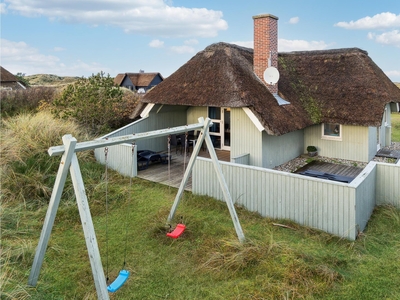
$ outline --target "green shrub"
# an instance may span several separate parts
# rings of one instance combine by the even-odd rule
[[[61,94],[61,96],[54,100],[52,111],[55,116],[61,118],[68,119],[72,118],[95,134],[105,133],[114,128],[118,128],[121,124],[121,121],[126,117],[127,113],[131,112],[138,99],[138,96],[126,96],[120,87],[114,85],[114,80],[109,75],[105,76],[102,72],[87,78],[80,78],[73,84],[68,85]]]
[[[318,149],[314,146],[308,146],[307,149],[308,152],[316,152],[317,150]]]

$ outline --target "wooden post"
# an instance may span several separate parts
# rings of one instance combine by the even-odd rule
[[[213,162],[214,168],[216,172],[222,191],[232,219],[239,241],[243,243],[245,241],[245,237],[235,209],[230,192],[223,175],[221,167],[210,137],[208,131],[205,137],[206,144],[209,150],[210,156]]]
[[[77,157],[74,152],[71,163],[70,172],[73,184],[77,202],[85,238],[87,248],[93,276],[98,298],[108,300],[109,298],[107,289],[106,280],[103,269],[99,250],[88,202],[82,177]]]
[[[173,218],[182,196],[186,185],[191,173],[195,160],[197,157],[205,137],[205,133],[206,131],[208,135],[208,129],[210,125],[211,121],[208,117],[205,123],[203,118],[199,118],[199,122],[204,124],[203,128],[201,129],[199,137],[196,143],[186,169],[182,180],[180,186],[167,220],[167,224],[169,224]]]
[[[199,151],[204,140],[206,141],[207,145],[219,182],[233,222],[238,238],[240,242],[245,242],[245,237],[243,232],[235,209],[233,203],[229,189],[227,185],[224,177],[213,145],[211,139],[209,135],[209,128],[211,121],[209,118],[207,118],[201,131],[200,136],[193,151],[183,178],[169,215],[166,223],[170,223],[174,216],[178,205],[180,201],[186,185],[193,168],[195,161],[198,156]]]
[[[36,286],[42,264],[52,229],[59,204],[71,161],[74,154],[75,145],[77,144],[77,140],[70,135],[66,135],[62,137],[65,150],[64,154],[62,155],[56,179],[50,200],[43,226],[39,242],[36,251],[34,259],[28,281],[29,286]]]

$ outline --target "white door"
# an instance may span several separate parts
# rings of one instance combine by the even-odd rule
[[[208,115],[213,123],[209,130],[209,133],[214,146],[217,149],[230,150],[230,108],[210,107],[208,109]]]

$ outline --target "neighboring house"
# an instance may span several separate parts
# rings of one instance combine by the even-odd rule
[[[114,82],[116,85],[127,88],[133,91],[140,93],[144,93],[158,84],[164,80],[164,79],[160,73],[146,73],[142,70],[138,73],[129,73],[119,74],[115,77]]]
[[[22,89],[26,89],[25,85],[18,81],[18,78],[4,68],[0,66],[1,70],[0,77],[0,88],[3,89],[13,90]]]
[[[210,132],[215,148],[230,150],[232,158],[242,155],[248,155],[250,165],[266,168],[272,168],[305,153],[308,145],[316,146],[320,155],[335,158],[366,162],[370,161],[375,155],[378,148],[391,144],[391,124],[390,119],[391,107],[397,107],[400,100],[400,90],[395,85],[371,59],[366,52],[357,48],[281,53],[277,52],[277,17],[270,15],[254,16],[254,50],[227,43],[219,43],[211,45],[198,53],[190,60],[141,99],[142,107],[135,114],[148,119],[144,131],[195,123],[199,117],[210,117],[214,123]],[[275,67],[280,73],[278,84],[267,84],[263,78],[263,73],[270,66]],[[152,150],[158,151],[165,150],[165,141],[160,141]]]

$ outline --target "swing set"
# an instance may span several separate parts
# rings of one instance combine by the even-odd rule
[[[210,119],[199,118],[199,123],[171,128],[129,135],[113,138],[77,143],[76,139],[70,135],[63,135],[63,145],[49,148],[48,152],[50,156],[62,156],[47,211],[28,281],[29,286],[36,286],[48,244],[64,186],[69,170],[73,185],[85,239],[98,299],[110,299],[108,293],[117,291],[126,281],[129,276],[129,271],[124,269],[125,263],[117,278],[108,286],[101,261],[100,253],[97,241],[84,184],[76,153],[83,151],[107,147],[124,143],[134,143],[139,140],[155,138],[195,130],[201,130],[194,148],[167,220],[167,224],[171,223],[181,199],[203,141],[206,142],[216,173],[240,243],[245,241],[245,237],[235,210],[232,199],[208,131],[212,123]],[[166,235],[172,238],[178,238],[185,229],[185,224],[180,224],[171,232]],[[136,155],[136,147],[133,146],[132,158]]]

